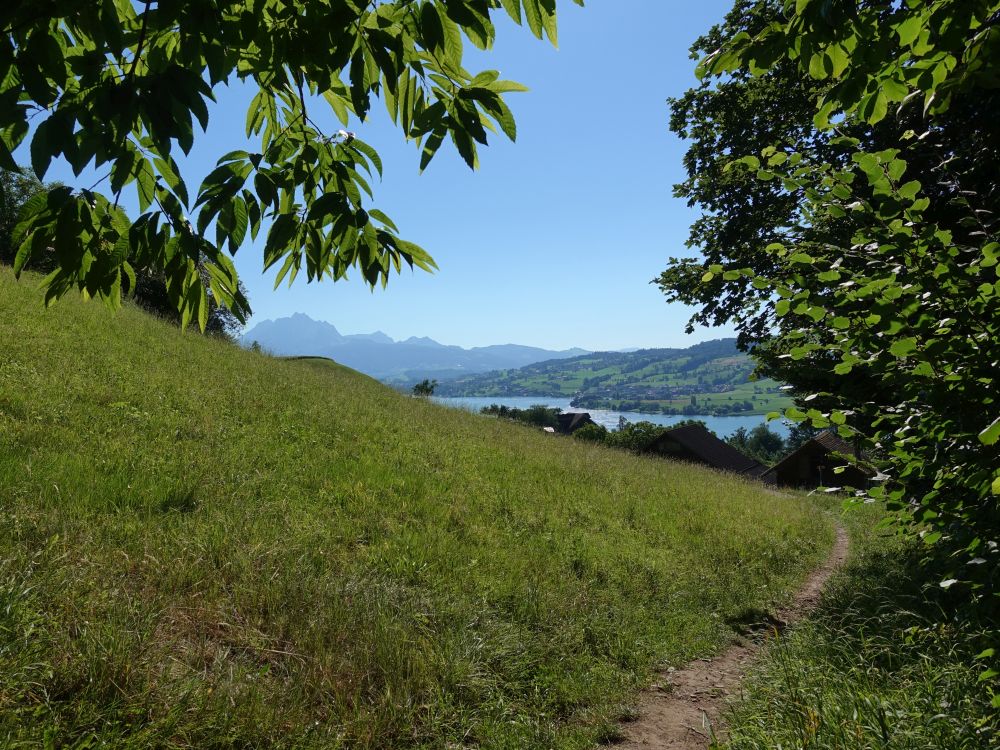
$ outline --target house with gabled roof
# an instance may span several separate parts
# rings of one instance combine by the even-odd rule
[[[763,474],[762,479],[766,482],[781,486],[806,488],[847,486],[862,489],[868,487],[875,474],[867,466],[853,462],[857,455],[854,446],[844,440],[834,430],[827,430],[810,439],[781,461]]]

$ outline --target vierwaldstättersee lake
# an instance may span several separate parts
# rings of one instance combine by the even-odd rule
[[[705,422],[708,427],[720,437],[729,436],[741,427],[751,430],[759,424],[766,423],[770,429],[785,438],[789,432],[787,426],[778,420],[767,422],[765,415],[740,416],[672,415],[576,408],[570,406],[570,399],[565,398],[538,396],[505,397],[433,397],[434,401],[443,405],[466,409],[477,413],[484,407],[496,404],[523,409],[540,404],[553,408],[558,408],[565,412],[588,412],[594,421],[609,429],[617,429],[621,416],[631,422],[647,421],[658,425],[669,426],[685,419],[697,419]]]

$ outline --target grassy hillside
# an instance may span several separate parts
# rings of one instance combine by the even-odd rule
[[[614,722],[657,662],[678,663],[722,646],[736,625],[781,599],[827,550],[833,536],[827,520],[805,501],[776,497],[749,483],[704,470],[594,447],[406,397],[327,361],[281,361],[178,330],[131,309],[116,314],[71,298],[45,312],[32,278],[15,285],[8,268],[0,271],[0,743],[84,748],[105,742],[116,747],[582,748],[613,733]]]
[[[632,352],[597,352],[571,358],[545,361],[520,368],[464,377],[440,383],[437,393],[442,396],[532,396],[573,397],[575,405],[587,408],[606,408],[627,411],[702,414],[762,414],[792,405],[791,400],[781,393],[777,382],[768,379],[749,381],[755,366],[749,356],[736,350],[735,339],[723,339],[695,345],[686,349],[651,349]]]

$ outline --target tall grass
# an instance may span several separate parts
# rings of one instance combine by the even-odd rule
[[[883,749],[902,750],[954,750],[994,747],[999,741],[997,716],[986,685],[978,681],[985,666],[975,658],[990,641],[987,624],[959,606],[960,600],[927,580],[940,581],[917,564],[925,552],[877,527],[878,507],[849,510],[845,518],[851,527],[856,552],[850,565],[834,579],[817,612],[806,622],[774,642],[746,684],[744,700],[735,706],[731,720],[731,750],[794,748],[853,750]]]
[[[266,747],[365,748],[582,748],[613,732],[614,721],[658,663],[676,664],[718,648],[733,636],[728,624],[782,600],[827,550],[833,537],[829,522],[807,502],[774,497],[753,484],[706,470],[627,455],[408,398],[329,361],[281,361],[176,330],[133,309],[116,314],[72,298],[44,311],[31,279],[18,284],[0,267],[0,746],[235,748]]]

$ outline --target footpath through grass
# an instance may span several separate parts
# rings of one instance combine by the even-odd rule
[[[406,397],[328,361],[279,361],[172,328],[133,309],[116,314],[72,298],[44,311],[32,277],[15,284],[9,269],[0,268],[0,746],[127,747],[582,748],[615,730],[615,719],[658,662],[677,664],[720,647],[732,636],[728,625],[783,598],[826,553],[832,541],[832,526],[809,502],[774,497],[755,485],[716,473],[594,447]]]
[[[942,590],[932,568],[917,569],[919,558],[929,552],[877,526],[884,513],[877,505],[848,510],[842,517],[852,536],[852,560],[831,582],[816,613],[772,644],[744,685],[744,699],[730,715],[730,750],[772,750],[776,748],[808,748],[816,750],[967,750],[996,747],[1000,740],[998,713],[991,705],[989,683],[978,681],[987,665],[976,658],[992,641],[989,624],[962,609],[963,597]]]

